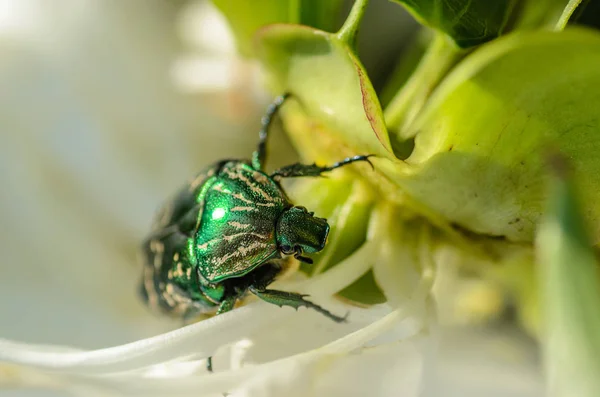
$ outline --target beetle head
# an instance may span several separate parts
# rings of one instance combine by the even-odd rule
[[[288,209],[282,214],[277,223],[277,242],[280,252],[289,255],[293,255],[298,259],[308,263],[312,263],[311,259],[300,256],[303,253],[314,253],[323,250],[326,242],[329,231],[329,226],[326,219],[314,217],[314,213],[306,211],[306,208],[296,206]]]

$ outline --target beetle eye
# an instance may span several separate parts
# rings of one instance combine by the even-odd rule
[[[291,253],[292,251],[292,247],[289,245],[285,244],[280,246],[280,250],[284,253]]]
[[[308,212],[307,208],[306,208],[302,206],[298,206],[296,207],[306,213]]]

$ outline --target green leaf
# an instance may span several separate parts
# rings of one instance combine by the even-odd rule
[[[288,92],[292,94],[291,105],[296,101],[296,110],[301,110],[336,133],[336,137],[322,136],[318,142],[310,141],[301,135],[292,136],[299,151],[306,157],[316,158],[313,154],[307,155],[309,149],[324,152],[328,145],[344,145],[353,153],[368,153],[393,158],[392,149],[377,96],[362,65],[349,44],[336,35],[303,26],[281,25],[272,25],[262,29],[256,36],[257,54],[269,77],[271,89],[275,92]]]
[[[414,150],[405,165],[379,162],[375,166],[411,197],[443,218],[476,233],[506,237],[512,241],[531,242],[546,200],[545,169],[541,154],[548,145],[556,145],[573,161],[574,178],[582,195],[586,219],[592,226],[593,243],[600,242],[600,114],[600,34],[594,31],[574,28],[559,32],[539,32],[509,35],[484,45],[462,61],[436,90],[418,118],[411,126],[416,137]]]
[[[499,37],[503,32],[516,0],[393,0],[407,8],[415,18],[423,24],[445,33],[461,48],[472,47]]]
[[[363,305],[371,305],[384,303],[388,300],[379,287],[374,277],[373,270],[369,270],[362,276],[352,284],[340,291],[337,295],[349,301],[354,304]]]
[[[215,5],[226,17],[235,36],[239,52],[246,56],[254,56],[254,50],[252,40],[254,35],[259,28],[274,23],[287,23],[302,24],[332,31],[337,28],[340,10],[342,4],[342,0],[329,0],[325,1],[311,0],[212,0]]]
[[[536,245],[540,270],[540,280],[544,310],[543,348],[547,374],[548,389],[552,396],[561,397],[565,396],[594,397],[600,395],[600,313],[598,309],[600,303],[600,275],[595,253],[591,246],[579,208],[574,187],[567,177],[564,167],[560,160],[554,159],[555,174],[551,182],[550,202],[546,216],[541,224]]]

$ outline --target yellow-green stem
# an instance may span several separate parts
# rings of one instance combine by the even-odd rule
[[[570,0],[560,17],[554,29],[558,31],[564,30],[569,21],[569,20],[574,12],[578,7],[581,4],[582,0]]]
[[[425,104],[430,95],[450,69],[463,57],[464,53],[442,34],[437,33],[416,69],[404,86],[397,93],[386,108],[384,112],[386,123],[390,132],[396,132],[401,140],[411,138],[406,133],[407,127],[414,119]]]
[[[369,0],[356,0],[346,20],[343,25],[340,29],[337,34],[337,38],[341,41],[345,42],[347,45],[353,49],[355,49],[356,39],[361,22],[369,2]]]

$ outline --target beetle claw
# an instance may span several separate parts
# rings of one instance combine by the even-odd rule
[[[371,157],[375,157],[377,156],[373,154],[369,154],[364,157],[364,161],[366,161],[371,167],[374,172],[375,169],[373,163],[368,159]]]

